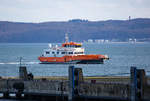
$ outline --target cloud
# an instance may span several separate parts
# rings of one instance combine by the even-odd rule
[[[149,13],[147,14],[148,11],[150,11],[150,9],[149,4],[150,6],[150,0],[1,0],[0,7],[1,17],[0,15],[0,20],[9,20],[18,21],[33,22],[52,21],[56,21],[67,20],[71,19],[78,18],[93,20],[98,20],[117,19],[125,19],[130,15],[134,17],[150,17],[150,15]]]

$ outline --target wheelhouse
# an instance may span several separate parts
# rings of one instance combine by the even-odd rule
[[[64,43],[63,42],[62,47],[71,47],[78,48],[82,46],[82,44],[80,43],[70,42],[66,42],[68,43]]]

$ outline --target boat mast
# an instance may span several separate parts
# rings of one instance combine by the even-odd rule
[[[67,32],[65,35],[65,43],[68,43],[69,42],[69,38]]]

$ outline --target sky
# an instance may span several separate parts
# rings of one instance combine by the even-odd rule
[[[112,19],[113,20],[127,20],[130,15],[131,19],[138,18],[150,18],[150,0],[0,0],[0,21],[5,21],[24,22],[37,22],[58,21],[67,21],[73,19],[84,19],[92,21],[97,21],[108,20]]]

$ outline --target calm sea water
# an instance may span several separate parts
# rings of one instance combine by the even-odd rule
[[[150,43],[137,43],[133,44],[129,43],[109,43],[105,44],[83,44],[83,48],[84,47],[87,54],[107,54],[110,58],[111,59],[104,62],[106,63],[102,64],[79,64],[74,66],[77,67],[81,67],[83,70],[83,74],[87,76],[104,76],[109,75],[107,76],[114,75],[129,75],[131,66],[135,66],[139,68],[145,69],[147,74],[150,75]],[[39,64],[39,62],[37,58],[42,54],[43,50],[44,49],[48,48],[48,43],[0,43],[0,76],[18,76],[18,72],[19,62],[20,57],[23,57],[22,64],[27,66],[28,71],[33,73],[36,76],[67,76],[68,74],[68,64]]]

